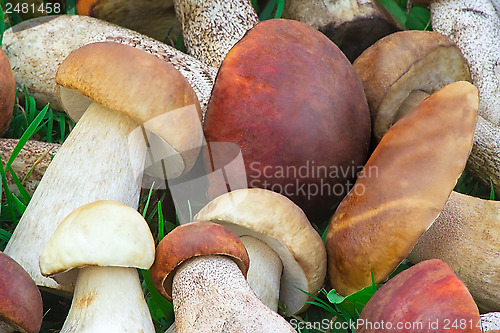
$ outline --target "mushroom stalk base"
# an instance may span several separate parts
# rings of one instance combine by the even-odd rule
[[[138,126],[133,120],[117,111],[106,108],[96,103],[92,103],[70,134],[47,169],[4,252],[18,262],[30,275],[38,286],[50,288],[50,291],[72,292],[74,286],[57,284],[53,279],[43,277],[40,272],[39,259],[43,248],[54,232],[59,223],[71,212],[82,205],[99,200],[113,200],[121,202],[136,209],[138,205],[143,170],[147,148],[142,135],[131,135]]]
[[[240,238],[246,249],[250,259],[250,265],[247,274],[247,279],[248,283],[259,299],[267,306],[277,313],[280,289],[281,278],[283,266],[281,259],[267,244],[251,236],[242,236]]]
[[[154,333],[155,331],[141,287],[136,268],[88,266],[80,269],[71,308],[60,333],[67,333],[71,332],[86,333],[114,332],[118,333],[131,332]]]
[[[291,325],[283,318],[262,303],[251,289],[237,265],[232,259],[224,256],[211,255],[193,258],[183,263],[178,269],[173,279],[172,290],[174,310],[176,319],[176,329],[178,333],[189,332],[295,332]]]

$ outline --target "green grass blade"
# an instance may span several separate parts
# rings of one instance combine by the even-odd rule
[[[158,212],[158,242],[162,240],[164,236],[164,224],[162,208],[161,203],[159,200],[157,204]]]
[[[0,10],[0,48],[3,44],[3,36],[6,29],[4,18],[4,14],[3,10]]]
[[[75,0],[66,0],[66,14],[72,15],[76,15],[77,13]]]
[[[495,192],[493,184],[493,183],[490,179],[490,200],[495,200]]]
[[[15,197],[12,193],[8,187],[8,185],[6,177],[6,172],[4,168],[3,163],[0,163],[0,175],[2,179],[2,185],[5,192],[6,196],[7,207],[9,208],[9,212],[11,216],[11,221],[17,221],[17,218],[14,211],[13,204],[13,197]]]
[[[397,3],[392,0],[379,0],[380,3],[392,14],[394,18],[398,21],[405,27],[406,27],[407,19],[407,15],[403,10]]]
[[[22,197],[24,201],[24,203],[26,206],[29,202],[31,198],[29,194],[26,190],[22,183],[19,179],[15,172],[10,165],[7,165],[6,167],[6,171],[8,170],[10,173],[16,185],[19,190]]]
[[[284,0],[277,0],[276,3],[276,11],[274,17],[275,18],[280,18],[284,10]]]
[[[52,109],[49,109],[48,112],[48,120],[46,130],[46,134],[45,141],[50,143],[53,142],[52,132],[53,126],[54,116],[53,118],[53,113]]]
[[[153,283],[151,278],[150,271],[140,269],[144,281],[149,292],[152,298],[154,299],[156,306],[155,310],[159,310],[163,313],[156,318],[161,317],[169,316],[173,315],[173,310],[172,303],[165,299],[156,289]]]
[[[1,229],[0,230],[0,240],[4,242],[8,242],[10,239],[12,235],[11,233],[5,230]]]
[[[146,217],[147,210],[150,202],[150,201],[152,194],[152,192],[154,187],[154,183],[153,183],[149,191],[147,198],[142,215],[145,219]]]
[[[269,0],[266,5],[262,11],[259,16],[259,19],[262,21],[267,20],[273,18],[273,16],[272,14],[276,6],[276,0]]]

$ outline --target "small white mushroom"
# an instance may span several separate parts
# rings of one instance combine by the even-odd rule
[[[154,263],[155,244],[147,223],[137,211],[123,204],[113,201],[97,201],[80,207],[68,215],[59,225],[40,256],[40,268],[43,275],[53,277],[62,281],[73,280],[77,274],[74,297],[70,309],[60,333],[79,332],[95,333],[102,332],[127,332],[154,333],[155,329],[144,297],[136,268],[147,269]]]

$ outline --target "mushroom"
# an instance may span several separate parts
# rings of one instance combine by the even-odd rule
[[[309,222],[302,210],[290,200],[282,195],[268,190],[254,188],[236,190],[222,195],[213,200],[195,215],[194,220],[199,221],[206,220],[226,226],[239,236],[244,244],[250,258],[250,265],[247,278],[250,285],[259,298],[274,311],[278,311],[278,297],[292,315],[305,311],[309,305],[310,297],[305,293],[317,295],[324,282],[326,274],[326,251],[321,238]]]
[[[328,277],[332,287],[340,294],[347,295],[372,284],[372,273],[375,283],[382,283],[407,256],[420,237],[431,225],[440,212],[463,170],[471,148],[477,116],[478,102],[477,88],[467,82],[460,81],[448,85],[434,93],[392,126],[381,140],[360,174],[353,188],[340,204],[330,221],[326,238],[326,245],[328,257]]]
[[[437,258],[446,262],[460,277],[472,294],[478,306],[481,311],[500,311],[500,283],[499,279],[500,273],[500,201],[485,200],[458,193],[452,192],[440,214],[427,231],[422,235],[407,258],[414,263],[433,258]]]
[[[500,312],[489,312],[491,313],[482,314],[481,316],[481,320],[482,328],[484,332],[499,332],[500,330]]]
[[[349,62],[335,44],[318,31],[304,23],[291,20],[274,19],[261,22],[253,28],[230,50],[219,69],[204,123],[205,134],[209,146],[221,142],[233,143],[241,148],[245,169],[226,167],[229,176],[235,178],[248,178],[248,187],[265,188],[284,194],[297,204],[310,217],[327,216],[352,185],[358,171],[367,159],[370,134],[370,124],[369,113],[361,83]],[[227,158],[233,158],[223,151],[210,154],[211,165],[206,168],[219,168],[227,164]],[[213,182],[209,185],[213,188],[220,186],[220,191],[213,190],[214,195],[227,191],[226,184]]]
[[[308,24],[322,32],[329,38],[338,45],[350,61],[354,61],[361,53],[365,49],[381,38],[387,35],[403,29],[403,28],[385,9],[378,1],[372,0],[357,1],[353,0],[335,1],[289,0],[285,2],[283,14],[283,18],[294,19]]]
[[[60,333],[71,332],[135,332],[154,333],[155,329],[144,297],[136,268],[149,269],[153,263],[155,255],[155,244],[148,225],[142,216],[134,209],[118,202],[102,200],[90,203],[79,207],[63,219],[44,248],[40,258],[40,269],[43,275],[62,281],[74,281],[76,276],[75,290],[70,310]]]
[[[61,101],[71,117],[78,122],[47,169],[8,244],[5,251],[23,266],[39,286],[71,292],[72,286],[56,284],[54,280],[41,277],[38,267],[38,260],[42,250],[61,220],[79,206],[98,200],[115,200],[137,209],[143,169],[150,167],[156,172],[155,164],[161,165],[164,179],[179,176],[190,169],[196,159],[202,139],[199,105],[195,94],[184,77],[168,63],[137,49],[116,43],[93,43],[85,46],[71,53],[62,64],[57,74]]]
[[[283,318],[263,304],[256,296],[245,279],[249,259],[244,246],[237,236],[224,226],[204,221],[181,225],[164,237],[157,247],[155,260],[151,270],[151,276],[156,289],[166,298],[173,301],[177,332],[294,332],[292,326]]]
[[[480,115],[474,146],[467,167],[470,172],[489,187],[491,181],[497,193],[500,193],[500,97],[500,42],[500,17],[498,10],[500,3],[496,0],[426,0],[424,4],[430,4],[431,22],[434,30],[448,36],[455,42],[469,64],[473,84],[478,87],[480,99],[479,115]]]
[[[18,86],[22,89],[26,88],[29,94],[39,103],[44,105],[48,103],[54,111],[64,110],[59,100],[55,78],[57,70],[65,58],[73,51],[82,46],[90,43],[108,41],[129,45],[153,55],[171,64],[185,76],[194,89],[204,111],[208,102],[216,75],[217,69],[208,67],[199,61],[177,50],[172,47],[131,30],[90,17],[78,15],[62,15],[55,17],[46,17],[25,21],[5,31],[3,41],[3,46],[14,70],[14,75]],[[55,40],[53,36],[66,36]]]
[[[405,270],[394,277],[375,292],[362,311],[357,321],[356,333],[383,332],[396,331],[401,333],[410,332],[455,332],[466,333],[481,332],[480,316],[477,308],[468,290],[447,264],[440,260],[434,259],[422,262]]]
[[[39,290],[29,275],[18,263],[2,252],[0,250],[0,332],[3,333],[18,331],[24,333],[39,333],[42,322],[43,312],[42,298]]]
[[[56,143],[50,143],[32,140],[28,140],[23,146],[11,165],[12,169],[16,175],[22,182],[25,189],[32,196],[42,177],[61,145]],[[0,138],[0,153],[1,159],[5,164],[9,159],[19,141],[18,139],[10,139]],[[6,172],[6,179],[9,190],[16,195],[20,192],[10,172]]]
[[[161,41],[166,41],[172,33],[176,34],[180,31],[175,14],[173,0],[137,0],[133,1],[123,0],[76,0],[76,7],[79,15],[88,15],[100,19],[125,27]]]
[[[188,53],[204,63],[215,68],[219,68],[226,55],[233,46],[244,36],[246,32],[257,24],[259,20],[250,0],[206,0],[202,1],[198,0],[174,0],[175,9],[183,35],[183,40]]]
[[[0,117],[0,134],[3,134],[7,129],[10,123],[12,117],[16,94],[16,86],[12,69],[9,60],[4,51],[0,49]]]

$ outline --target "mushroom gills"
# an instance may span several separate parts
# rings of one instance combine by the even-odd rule
[[[126,332],[155,332],[154,327],[150,317],[149,310],[144,298],[136,268],[120,267],[109,267],[88,266],[80,268],[72,304],[61,333],[78,332],[78,333],[113,332],[119,333]]]

